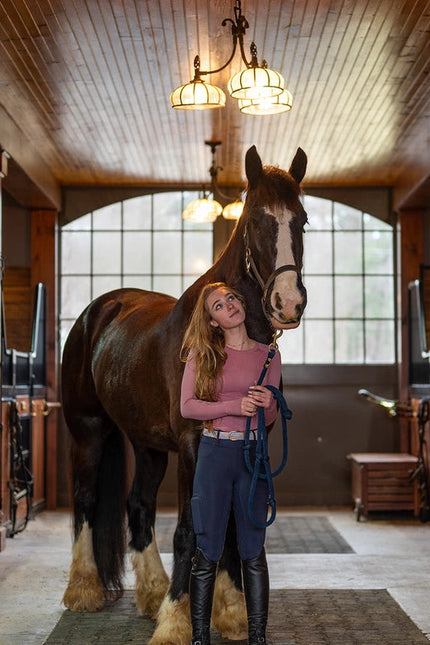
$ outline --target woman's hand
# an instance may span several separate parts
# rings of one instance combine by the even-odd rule
[[[254,404],[264,408],[268,408],[271,404],[273,396],[271,391],[267,388],[263,386],[259,385],[254,385],[249,387],[249,397]]]
[[[241,414],[244,416],[251,417],[255,415],[257,411],[257,405],[255,401],[253,400],[251,396],[246,396],[241,399]]]

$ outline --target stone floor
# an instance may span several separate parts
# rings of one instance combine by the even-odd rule
[[[316,509],[278,510],[278,518],[284,516],[325,517],[351,548],[351,553],[308,553],[268,554],[272,590],[309,590],[374,590],[385,589],[430,641],[430,608],[429,591],[430,569],[430,523],[424,524],[407,517],[376,517],[358,522],[350,509]],[[65,611],[60,601],[66,585],[71,555],[71,519],[68,511],[42,512],[29,525],[25,531],[8,540],[5,550],[0,553],[0,645],[43,645]],[[133,589],[133,576],[128,568],[125,584],[125,589]],[[163,553],[162,558],[167,570],[172,566],[171,553]],[[373,643],[370,635],[362,635],[356,642],[362,645]],[[319,645],[319,641],[310,641],[305,645]]]

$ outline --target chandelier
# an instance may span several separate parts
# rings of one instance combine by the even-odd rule
[[[217,175],[220,168],[215,163],[216,148],[222,143],[219,141],[205,141],[206,145],[210,146],[212,155],[212,163],[209,171],[211,179],[210,188],[209,192],[203,190],[203,197],[192,201],[184,210],[182,214],[182,219],[195,223],[202,223],[213,222],[222,214],[225,219],[238,219],[242,213],[244,203],[238,199],[228,204],[224,207],[214,198],[215,192],[226,200],[231,198],[223,194],[220,190],[217,183]]]
[[[234,19],[228,18],[223,20],[222,27],[230,23],[233,42],[233,49],[226,63],[217,69],[211,70],[200,70],[200,59],[198,55],[194,57],[194,77],[190,82],[180,86],[173,91],[170,96],[170,101],[173,108],[185,110],[196,110],[220,108],[225,106],[226,98],[224,91],[218,87],[205,82],[201,77],[219,72],[226,68],[234,58],[238,43],[242,60],[246,67],[232,76],[228,83],[228,89],[230,96],[238,100],[240,111],[246,114],[260,115],[273,114],[290,110],[292,106],[292,96],[285,88],[285,81],[279,72],[269,69],[265,60],[258,62],[256,45],[253,41],[250,46],[250,61],[246,57],[244,46],[244,36],[250,24],[242,14],[240,0],[236,0],[234,7]]]

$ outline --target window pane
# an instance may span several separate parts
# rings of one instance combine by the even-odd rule
[[[61,270],[63,275],[68,274],[86,274],[90,273],[91,244],[91,236],[90,232],[63,232],[62,238]]]
[[[104,273],[113,274],[121,272],[121,232],[93,232],[93,274],[102,274]]]
[[[362,212],[345,204],[338,202],[334,202],[334,229],[339,230],[352,229],[361,230],[362,224]]]
[[[309,223],[312,230],[318,230],[325,229],[332,230],[332,202],[333,201],[309,195],[305,195],[303,203],[304,207],[308,215]]]
[[[364,314],[363,307],[363,281],[361,276],[348,277],[344,276],[335,276],[335,318],[362,318]]]
[[[360,232],[334,232],[335,254],[335,273],[342,274],[361,274],[363,270],[362,253],[362,236]]]
[[[162,232],[158,232],[154,237],[154,253],[153,270],[154,274],[181,274],[181,236],[179,232],[172,233]]]
[[[151,230],[151,215],[152,195],[146,195],[124,201],[123,206],[123,223],[124,229],[145,230]]]
[[[182,229],[182,200],[181,193],[175,192],[173,193],[162,193],[154,194],[153,199],[153,214],[154,212],[153,224],[154,230],[163,230]]]
[[[64,276],[62,280],[61,316],[65,318],[77,318],[83,310],[89,303],[91,299],[91,282],[89,276],[70,277]]]
[[[183,270],[185,274],[190,273],[200,275],[206,272],[212,264],[212,253],[213,243],[212,234],[203,232],[199,233],[190,233],[184,234],[184,253]]]
[[[393,280],[384,276],[382,277],[366,276],[365,281],[365,310],[366,318],[394,318],[394,303]]]
[[[303,323],[295,329],[285,331],[277,341],[281,355],[282,363],[286,364],[293,363],[295,364],[304,362],[303,341],[304,325]]]
[[[385,321],[366,321],[365,325],[366,335],[366,363],[393,363],[395,359],[394,345],[393,341],[394,335],[394,320]]]
[[[363,222],[365,230],[381,230],[386,231],[392,233],[392,226],[389,224],[376,217],[366,213],[363,213]]]
[[[144,276],[134,275],[128,275],[124,276],[123,283],[123,287],[133,288],[137,288],[147,290],[152,290],[152,283],[150,275]]]
[[[151,274],[151,244],[152,236],[150,232],[136,232],[124,232],[123,237],[123,269],[124,273],[142,273]]]
[[[393,273],[393,237],[392,232],[386,232],[374,231],[365,233],[365,269],[367,273]]]
[[[333,284],[331,276],[324,277],[312,276],[306,276],[305,285],[307,290],[308,302],[305,312],[306,318],[332,318],[333,314]]]
[[[120,276],[97,276],[93,278],[93,299],[103,294],[122,287]]]
[[[121,202],[118,202],[93,211],[93,229],[98,230],[117,230],[121,229]]]
[[[364,359],[363,326],[361,321],[353,321],[337,321],[335,324],[335,363],[363,363]]]
[[[200,277],[200,274],[196,275],[184,275],[183,278],[183,291],[184,291],[190,286]]]
[[[306,275],[314,273],[318,275],[323,274],[332,274],[332,233],[307,231],[304,237],[304,256],[303,254],[304,272]]]
[[[171,295],[178,298],[182,295],[181,284],[181,280],[180,276],[154,276],[154,291]]]
[[[91,230],[91,220],[93,214],[89,213],[85,215],[78,218],[67,224],[62,227],[62,231],[79,230]]]
[[[333,363],[334,359],[333,350],[333,321],[324,321],[306,320],[306,330],[305,359],[306,363]]]

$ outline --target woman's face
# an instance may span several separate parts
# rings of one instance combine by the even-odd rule
[[[237,297],[226,288],[220,287],[210,293],[206,300],[206,306],[211,318],[210,324],[215,327],[219,327],[223,330],[232,329],[242,324],[245,319],[245,311],[243,305]]]

